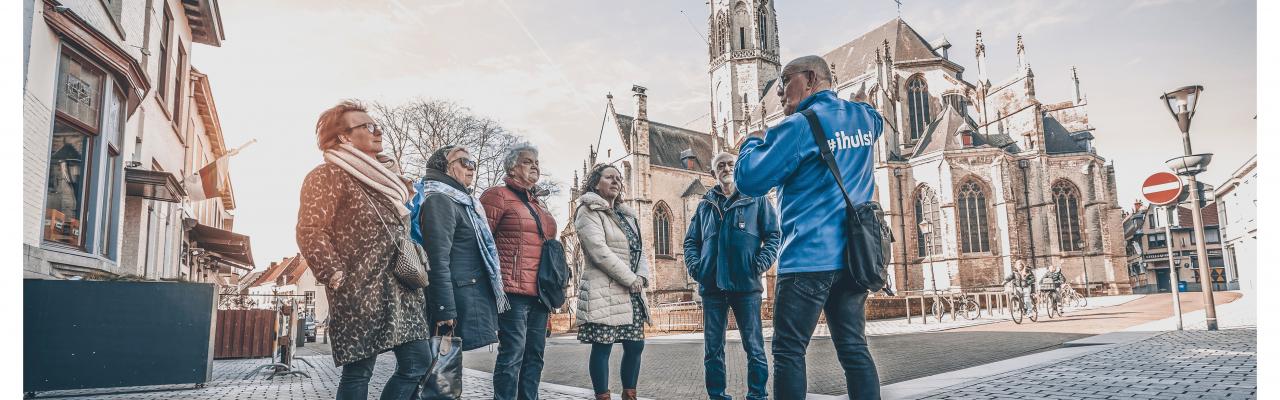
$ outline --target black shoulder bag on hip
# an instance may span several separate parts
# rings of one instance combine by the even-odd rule
[[[828,169],[834,177],[842,193],[846,206],[846,216],[845,220],[847,245],[845,251],[845,261],[850,274],[857,285],[869,291],[883,290],[886,294],[893,295],[892,289],[887,286],[887,267],[888,255],[893,239],[891,231],[884,225],[884,213],[878,202],[870,201],[857,205],[853,204],[847,191],[820,121],[811,109],[801,111],[808,121],[814,141]]]
[[[537,279],[538,295],[540,302],[550,310],[558,309],[565,303],[566,297],[565,289],[569,279],[569,273],[563,244],[556,239],[546,237],[542,225],[540,216],[531,205],[528,196],[532,196],[532,192],[524,196],[512,188],[508,187],[524,203],[536,224],[539,236],[543,240],[542,244]]]

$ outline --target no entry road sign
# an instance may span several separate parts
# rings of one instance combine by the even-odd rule
[[[1159,172],[1150,176],[1143,182],[1142,189],[1142,193],[1145,199],[1154,204],[1159,205],[1166,205],[1174,202],[1178,200],[1182,194],[1183,186],[1181,182],[1177,176],[1168,172]]]

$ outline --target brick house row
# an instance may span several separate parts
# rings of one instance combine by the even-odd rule
[[[29,0],[24,2],[23,51],[23,277],[31,279],[103,279],[122,278],[230,283],[238,270],[251,270],[253,262],[248,236],[232,233],[235,199],[226,165],[227,151],[209,78],[189,64],[196,44],[218,47],[225,38],[217,0]]]

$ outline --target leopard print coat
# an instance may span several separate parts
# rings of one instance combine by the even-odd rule
[[[405,342],[429,338],[424,315],[424,294],[422,289],[410,289],[397,281],[389,264],[396,251],[383,223],[397,236],[400,225],[395,219],[397,213],[383,196],[375,196],[353,177],[339,167],[327,162],[313,169],[306,177],[302,187],[295,240],[318,281],[328,283],[336,271],[343,271],[343,282],[338,288],[326,291],[330,306],[329,327],[335,364],[339,366],[375,356]],[[371,203],[379,207],[377,212],[369,207]]]

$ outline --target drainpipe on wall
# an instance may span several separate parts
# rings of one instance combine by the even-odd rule
[[[154,208],[152,204],[148,202],[147,207],[147,213],[146,232],[142,239],[144,240],[144,261],[143,265],[144,267],[143,276],[144,280],[149,279],[149,259],[150,253],[152,216]],[[147,199],[142,201],[148,201]]]
[[[1023,158],[1018,161],[1018,166],[1023,172],[1022,176],[1023,180],[1023,189],[1025,206],[1024,211],[1027,222],[1027,231],[1030,248],[1031,266],[1032,270],[1036,268],[1036,257],[1034,235],[1032,229],[1032,217],[1030,212],[1029,183],[1029,162]]]
[[[910,291],[910,285],[907,245],[907,234],[905,220],[905,211],[903,203],[903,173],[901,169],[894,169],[894,174],[898,181],[897,192],[897,208],[899,212],[900,231],[903,242],[901,247],[902,251],[903,279],[903,287],[899,290],[906,291]]]

